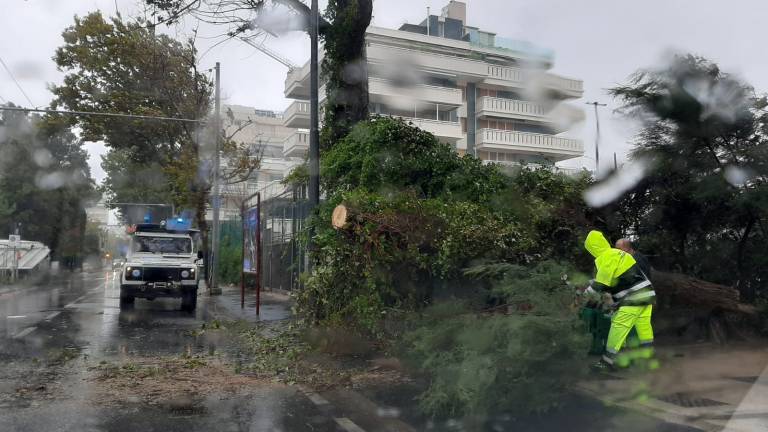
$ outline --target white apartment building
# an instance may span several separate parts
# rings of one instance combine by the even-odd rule
[[[299,157],[289,157],[283,155],[283,144],[288,137],[295,133],[294,129],[286,126],[283,114],[278,112],[237,105],[227,105],[223,107],[225,134],[237,142],[251,146],[253,153],[261,156],[261,164],[258,170],[252,173],[248,181],[231,184],[225,184],[221,186],[222,203],[220,215],[221,219],[227,220],[239,217],[240,207],[244,199],[255,192],[264,189],[266,185],[282,180],[291,168],[301,163],[303,159]],[[222,170],[227,171],[227,161],[222,160]]]
[[[553,67],[553,53],[526,42],[510,40],[466,24],[466,4],[452,0],[442,11],[441,15],[430,15],[419,25],[406,24],[395,30],[371,26],[367,32],[367,57],[369,76],[370,112],[375,114],[401,117],[430,132],[443,142],[453,145],[460,154],[471,153],[484,160],[508,164],[533,164],[552,165],[557,162],[582,156],[584,152],[583,142],[562,136],[573,124],[584,119],[583,111],[564,102],[582,96],[583,84],[581,80],[560,76],[547,71]],[[283,154],[287,157],[303,157],[308,148],[309,106],[309,63],[289,72],[286,78],[284,93],[286,97],[295,100],[285,112],[283,119],[285,127],[298,128],[283,141]],[[325,87],[320,87],[321,104],[325,94]]]

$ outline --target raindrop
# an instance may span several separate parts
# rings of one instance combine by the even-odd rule
[[[47,168],[53,162],[53,158],[50,152],[46,149],[38,149],[33,152],[33,160],[39,167],[43,168]]]
[[[737,187],[744,186],[747,181],[751,178],[751,175],[747,169],[733,165],[726,166],[724,173],[724,177],[728,183],[732,185]]]
[[[626,192],[631,189],[643,179],[648,168],[647,163],[641,160],[638,160],[630,164],[625,165],[610,177],[596,184],[588,189],[584,193],[584,198],[587,204],[592,207],[601,207],[618,199]]]
[[[41,175],[36,179],[36,185],[41,189],[46,190],[50,190],[59,188],[65,185],[67,177],[65,173],[61,171],[58,171],[50,173]]]
[[[400,416],[400,410],[396,408],[392,407],[387,407],[385,408],[379,407],[377,411],[377,413],[379,417],[390,418],[396,418]]]

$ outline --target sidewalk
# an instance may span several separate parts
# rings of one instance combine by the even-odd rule
[[[647,373],[628,371],[596,376],[579,384],[577,389],[608,404],[632,409],[668,422],[694,427],[706,431],[727,431],[732,432],[768,430],[768,347],[751,344],[724,346],[702,344],[658,349],[658,357],[661,363],[660,369]]]

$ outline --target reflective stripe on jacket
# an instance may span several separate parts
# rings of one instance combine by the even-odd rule
[[[596,270],[595,282],[592,286],[596,289],[609,292],[612,296],[613,300],[621,306],[654,304],[655,298],[655,292],[650,282],[645,276],[631,255],[623,251],[611,247],[601,232],[597,231],[591,231],[586,238],[585,247],[595,259]]]

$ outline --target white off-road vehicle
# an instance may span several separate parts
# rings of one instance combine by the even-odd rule
[[[136,297],[152,300],[159,297],[168,297],[181,298],[182,310],[193,311],[196,307],[200,273],[199,264],[203,253],[195,251],[195,243],[192,230],[182,231],[167,230],[164,225],[143,224],[132,227],[131,239],[125,262],[122,266],[120,288],[120,308],[132,305]]]

